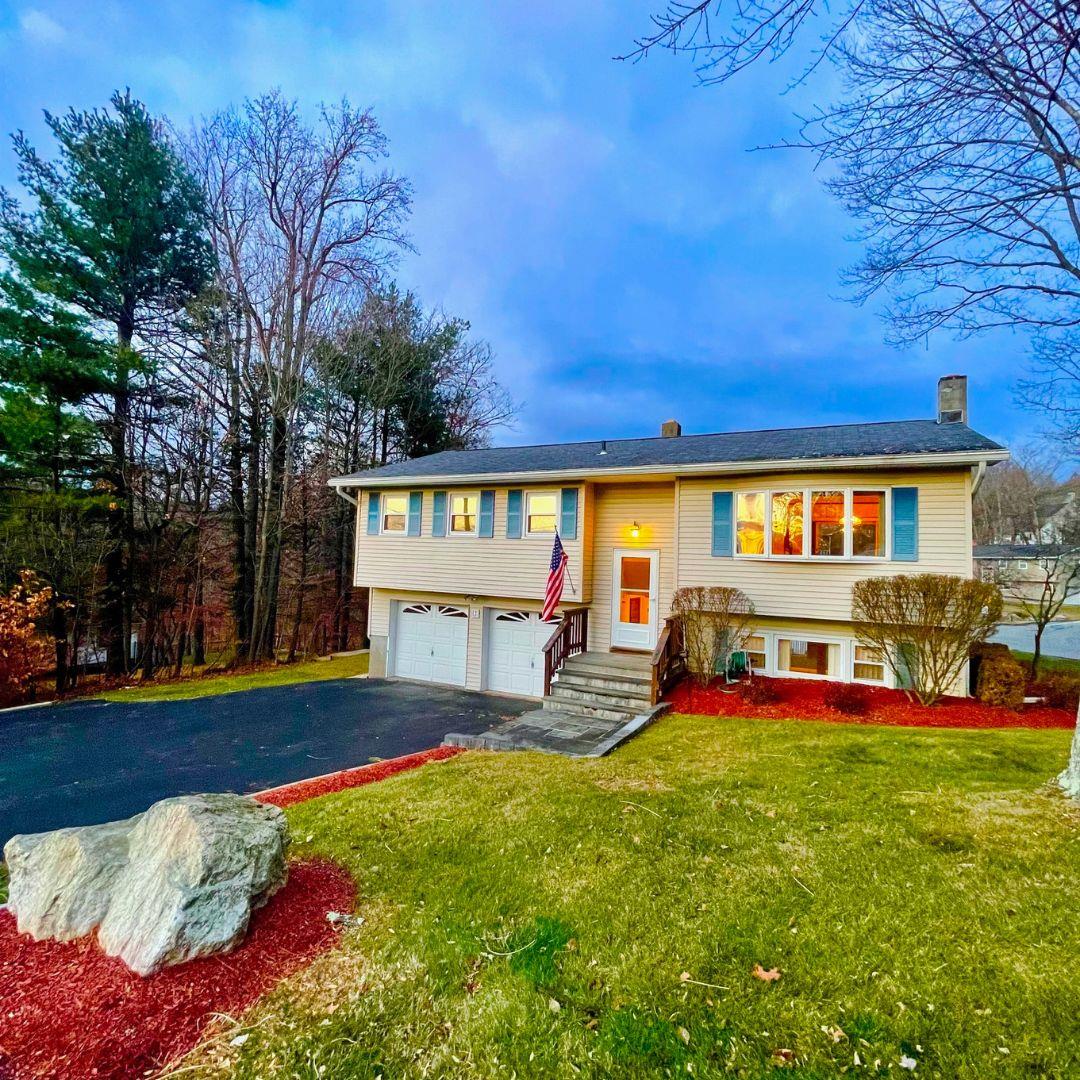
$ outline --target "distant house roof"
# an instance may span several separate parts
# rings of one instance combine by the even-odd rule
[[[1057,544],[1031,544],[1018,543],[1014,544],[1000,544],[976,545],[973,549],[973,557],[978,560],[995,561],[1007,561],[1028,559],[1051,558],[1066,554],[1080,553],[1080,549],[1073,545]]]
[[[650,469],[679,471],[697,466],[746,466],[756,464],[841,461],[862,458],[929,456],[1002,459],[1008,455],[1004,447],[961,423],[939,423],[935,420],[900,421],[678,436],[504,447],[442,452],[333,479],[333,484],[398,482],[419,478],[441,479],[548,474],[588,474],[602,472],[646,472]]]

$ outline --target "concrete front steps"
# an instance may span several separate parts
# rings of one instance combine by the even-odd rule
[[[651,705],[651,658],[646,654],[587,652],[570,658],[556,677],[541,707],[480,735],[447,735],[443,744],[500,750],[532,749],[581,757],[603,756],[644,728],[667,708],[667,704]]]

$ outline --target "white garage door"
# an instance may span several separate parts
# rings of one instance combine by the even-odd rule
[[[454,606],[433,604],[398,604],[393,658],[393,674],[418,680],[465,686],[468,633],[468,611]]]
[[[541,622],[539,614],[535,612],[493,609],[489,613],[487,659],[487,689],[525,696],[541,697],[543,693],[544,671],[543,646],[554,631],[557,622]]]

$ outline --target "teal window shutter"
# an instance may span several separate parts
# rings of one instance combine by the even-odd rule
[[[507,497],[507,515],[506,536],[513,539],[522,538],[522,516],[523,492],[519,489],[508,490]]]
[[[712,545],[711,554],[715,557],[733,557],[733,493],[729,491],[719,491],[712,494]]]
[[[495,492],[491,490],[485,490],[480,492],[480,501],[478,531],[480,537],[492,538],[494,534],[494,510]]]
[[[435,491],[433,497],[432,537],[445,537],[447,530],[447,491]]]
[[[368,535],[377,535],[380,530],[379,526],[380,506],[380,497],[378,492],[371,491],[368,495],[367,524],[367,531]]]
[[[577,536],[578,509],[579,493],[578,488],[563,488],[561,492],[560,535],[563,540],[575,540]]]
[[[918,487],[898,487],[892,489],[892,558],[898,561],[918,561]]]
[[[409,493],[407,528],[407,536],[414,537],[421,536],[421,521],[423,493],[419,491],[414,491]]]

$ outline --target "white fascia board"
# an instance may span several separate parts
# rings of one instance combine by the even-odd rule
[[[827,471],[851,469],[929,468],[955,466],[975,466],[982,462],[993,463],[1006,460],[1011,456],[1007,450],[981,450],[950,453],[922,453],[813,459],[785,459],[732,463],[717,462],[680,465],[648,465],[600,469],[544,470],[507,473],[472,473],[376,477],[366,478],[363,474],[331,478],[327,483],[334,488],[376,488],[403,487],[407,488],[470,485],[503,485],[517,483],[574,480],[602,483],[615,478],[667,479],[679,476],[716,476],[788,471]]]

